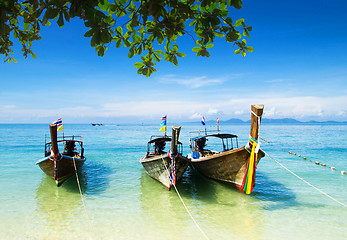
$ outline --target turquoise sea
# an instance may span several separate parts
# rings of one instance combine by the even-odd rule
[[[252,195],[245,195],[230,187],[203,177],[190,168],[176,187],[191,216],[188,213],[174,189],[169,192],[146,174],[138,160],[145,154],[147,141],[152,134],[159,134],[159,125],[109,125],[94,127],[89,124],[64,124],[65,135],[77,134],[83,137],[87,160],[79,175],[84,203],[82,200],[75,177],[71,178],[60,187],[56,187],[54,181],[48,178],[35,163],[39,159],[43,157],[44,145],[44,135],[49,133],[48,124],[0,124],[0,239],[162,239],[306,239],[347,239],[347,175],[342,175],[341,170],[347,171],[347,148],[346,143],[347,125],[261,125],[260,136],[269,142],[262,142],[261,147],[269,155],[262,159],[257,170],[256,186]],[[248,141],[250,125],[221,125],[221,131],[238,135],[240,147]],[[184,153],[189,154],[189,132],[201,128],[200,125],[182,125],[180,140],[184,145]],[[328,166],[315,165],[316,161]],[[298,176],[290,173],[284,166]],[[331,165],[337,170],[330,170]]]

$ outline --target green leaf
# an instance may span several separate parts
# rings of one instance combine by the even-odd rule
[[[62,13],[60,13],[59,16],[57,23],[61,29],[64,25],[64,18]]]
[[[157,40],[160,46],[164,41],[164,38],[162,34],[160,34],[157,36]]]
[[[244,23],[244,19],[240,19],[236,21],[234,27],[238,27],[242,25]]]
[[[178,51],[178,46],[179,45],[175,44],[173,46],[173,51],[176,52]]]
[[[98,50],[98,56],[102,56],[100,57],[104,56],[105,52],[105,49],[102,47],[101,46]]]
[[[121,39],[120,41],[119,39],[116,44],[116,48],[117,48],[121,47],[122,43]]]
[[[93,47],[97,47],[95,46],[100,45],[101,38],[100,35],[100,29],[96,30],[96,31],[91,40],[91,46]]]
[[[252,47],[245,47],[245,49],[249,52],[253,52],[254,50],[254,48]]]
[[[118,29],[117,30],[120,35],[123,35],[123,30],[121,26],[120,26],[116,28]]]
[[[175,54],[179,57],[186,57],[186,54],[179,52],[178,52]]]
[[[93,28],[89,30],[84,34],[84,37],[89,37],[93,36],[94,32],[95,32]]]
[[[138,35],[137,34],[133,34],[133,36],[132,36],[134,41],[138,43],[141,43],[142,38]]]
[[[48,8],[44,16],[44,19],[54,19],[58,16],[59,12],[58,9],[49,8],[49,10]]]
[[[142,44],[137,50],[137,54],[140,55],[142,54],[143,49]]]
[[[246,56],[246,52],[243,50],[241,54],[242,54],[243,58],[244,57]]]
[[[225,35],[225,34],[218,32],[214,32],[214,34],[218,37],[224,37]]]
[[[143,75],[147,76],[148,70],[148,68],[144,68],[142,72]]]
[[[130,49],[128,54],[128,58],[131,58],[135,55],[135,51],[133,47],[131,48]]]
[[[233,21],[232,18],[228,17],[225,19],[226,23],[228,23],[229,25],[233,25]]]
[[[193,47],[192,51],[194,52],[198,52],[201,51],[202,48],[200,47]]]
[[[101,42],[104,44],[109,43],[112,39],[112,37],[108,30],[103,30],[100,32]]]
[[[235,54],[239,54],[241,51],[241,49],[237,49],[236,51],[235,49]]]
[[[211,44],[209,44],[204,47],[206,48],[211,48],[215,45]]]
[[[144,65],[145,64],[141,62],[137,62],[133,65],[137,68],[142,68]]]
[[[241,0],[229,0],[228,3],[230,5],[236,8],[237,9],[241,9],[243,5],[243,4]]]
[[[23,24],[24,30],[28,31],[29,29],[30,24],[26,22]]]

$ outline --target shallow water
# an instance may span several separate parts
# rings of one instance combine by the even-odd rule
[[[146,144],[151,134],[159,134],[157,125],[108,125],[96,127],[86,124],[64,124],[65,134],[77,134],[83,137],[87,160],[79,175],[85,208],[74,176],[57,189],[54,181],[48,178],[35,163],[44,153],[44,135],[49,132],[47,124],[0,124],[0,239],[176,239],[204,239],[203,235],[188,214],[174,190],[169,192],[145,173],[139,160],[146,151]],[[193,170],[189,169],[177,186],[179,193],[195,220],[209,239],[345,239],[347,230],[347,208],[308,185],[290,173],[266,155],[258,166],[256,184],[252,195],[246,195],[235,190],[229,186],[204,178]],[[347,125],[261,125],[261,136],[271,143],[262,142],[262,149],[293,172],[319,189],[342,203],[347,205],[347,175],[341,175],[340,170],[347,171],[346,142]],[[230,125],[221,127],[222,132],[230,132],[238,135],[240,146],[246,143],[249,135],[249,125]],[[198,129],[199,125],[183,125],[180,140],[184,145],[185,154],[189,153],[189,131]],[[316,161],[324,163],[329,167],[315,165]],[[331,171],[330,166],[336,167],[337,171]],[[307,161],[296,155],[306,156]],[[288,150],[298,155],[289,154]]]

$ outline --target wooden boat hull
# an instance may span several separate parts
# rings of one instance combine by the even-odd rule
[[[64,181],[65,181],[69,178],[75,174],[75,169],[74,162],[75,160],[76,169],[79,170],[83,165],[86,159],[87,158],[78,158],[74,157],[74,158],[68,156],[62,155],[61,159],[56,160],[56,172],[55,174],[54,167],[54,161],[47,157],[43,159],[38,161],[36,164],[41,168],[44,173],[54,180],[55,180],[58,187],[62,185]]]
[[[162,184],[168,190],[172,189],[171,188],[170,176],[171,166],[171,160],[166,153],[161,155],[149,156],[149,157],[146,155],[141,158],[140,161],[148,175]],[[179,155],[176,159],[176,181],[179,181],[186,170],[190,163],[190,162],[186,157]]]
[[[242,185],[244,179],[247,172],[247,166],[250,158],[250,154],[244,147],[235,149],[202,157],[196,159],[192,158],[190,153],[188,156],[194,168],[200,173],[205,176],[214,180],[228,184],[234,186],[238,189],[243,192]],[[259,151],[257,163],[259,163],[260,159],[266,155],[260,149]]]

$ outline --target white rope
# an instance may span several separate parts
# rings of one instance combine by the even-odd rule
[[[87,217],[88,223],[90,227],[92,230],[94,237],[94,239],[96,239],[95,237],[94,230],[93,226],[92,226],[90,218],[88,213],[87,210],[84,200],[81,189],[79,180],[77,172],[77,170],[75,162],[75,158],[73,156],[73,161],[76,177],[77,182],[78,186],[81,199],[84,207],[85,213]]]
[[[264,153],[277,163],[293,175],[307,184],[321,193],[326,196],[340,204],[345,207],[347,207],[347,205],[343,203],[332,197],[326,193],[314,186],[310,183],[305,180],[297,175],[275,159],[267,153],[264,150]]]
[[[207,236],[198,224],[188,209],[181,196],[179,193],[178,189],[176,187],[174,183],[173,185],[175,190],[184,207],[191,218],[196,226],[200,231],[205,238],[205,239],[209,240],[209,238]],[[166,164],[164,160],[163,155],[161,156],[163,163],[163,164],[167,172],[168,176],[170,175],[170,174],[166,166]]]

